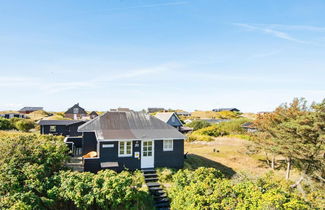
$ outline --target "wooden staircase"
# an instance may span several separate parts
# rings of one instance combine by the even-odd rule
[[[83,172],[84,170],[83,162],[82,161],[82,157],[71,157],[69,161],[66,164],[66,166],[70,168],[74,171],[76,171]]]
[[[158,182],[158,177],[156,173],[155,169],[143,169],[141,170],[145,178],[146,185],[148,186],[150,194],[153,196],[154,201],[154,205],[156,209],[163,210],[169,210],[170,208],[170,202],[168,197],[164,190],[162,189],[160,184]]]

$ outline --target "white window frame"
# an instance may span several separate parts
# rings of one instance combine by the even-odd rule
[[[118,157],[132,157],[133,151],[133,141],[119,141],[118,144]],[[130,154],[125,153],[127,152],[127,142],[130,142],[131,144],[131,149]],[[123,143],[124,145],[124,154],[121,154],[120,151],[120,144]]]
[[[57,130],[55,125],[51,125],[49,129],[50,132],[56,132]]]
[[[163,151],[173,151],[173,140],[163,140]],[[168,142],[171,142],[171,146],[170,148],[170,143],[166,143]]]

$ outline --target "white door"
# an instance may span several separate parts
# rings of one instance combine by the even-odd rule
[[[142,141],[141,142],[142,147],[141,152],[141,168],[153,168],[154,166],[154,141],[152,140],[144,140]]]

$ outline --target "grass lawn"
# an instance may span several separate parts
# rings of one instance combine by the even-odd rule
[[[263,175],[271,170],[266,163],[264,154],[256,153],[258,154],[251,154],[248,148],[253,143],[243,139],[235,138],[222,137],[214,139],[216,140],[212,142],[185,142],[185,153],[188,153],[187,158],[185,162],[185,168],[195,169],[201,166],[206,167],[212,167],[216,168],[220,170],[230,177],[237,173],[243,173],[250,177],[255,178]],[[279,170],[275,170],[274,174],[284,178],[285,170],[280,166],[281,158],[277,158]],[[292,180],[296,180],[298,178],[298,174],[292,171]]]

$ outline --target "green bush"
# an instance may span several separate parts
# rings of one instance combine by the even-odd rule
[[[187,136],[187,141],[191,142],[194,141],[212,141],[214,140],[211,136],[196,134],[197,133],[192,133]]]
[[[170,182],[172,181],[172,178],[175,173],[175,169],[165,168],[158,168],[156,171],[159,178],[159,181],[163,183]]]
[[[236,119],[225,122],[223,122],[219,124],[218,125],[219,128],[226,133],[231,134],[238,134],[245,133],[245,130],[240,126],[243,124],[250,121],[246,118],[238,118],[240,119]]]
[[[194,131],[210,126],[211,124],[203,120],[196,120],[190,123],[186,124],[186,126],[193,128],[193,132]]]
[[[44,136],[32,134],[18,134],[6,135],[0,135],[0,209],[10,208],[15,203],[20,205],[35,206],[41,207],[45,201],[47,182],[48,178],[58,171],[64,168],[65,161],[67,160],[67,148],[62,137],[48,136]]]
[[[138,171],[131,173],[126,171],[119,173],[109,170],[101,171],[96,174],[86,172],[82,173],[69,171],[65,168],[65,164],[68,159],[68,149],[63,140],[63,137],[15,132],[7,132],[1,131],[0,137],[0,209],[60,209],[64,210],[73,209],[152,209],[152,201],[144,184],[144,179],[142,174]]]
[[[256,181],[244,180],[237,182],[233,182],[223,177],[220,171],[208,168],[200,168],[194,171],[184,170],[178,171],[173,177],[172,187],[169,189],[168,194],[171,199],[171,208],[174,209],[253,209],[309,209],[318,208],[321,206],[316,202],[312,204],[301,198],[298,192],[293,191],[288,185],[273,179],[272,177],[264,177]]]
[[[31,129],[35,128],[36,125],[32,120],[22,119],[20,120],[19,120],[14,124],[17,130],[18,130],[22,131],[27,132]]]
[[[57,209],[72,209],[76,208],[81,209],[146,209],[146,206],[150,201],[149,193],[142,188],[143,182],[133,178],[133,174],[129,172],[125,171],[118,173],[111,170],[105,170],[94,174],[87,172],[81,173],[77,172],[63,171],[53,177],[54,187],[48,190],[49,198],[54,199],[55,206],[50,207]]]
[[[194,133],[195,134],[211,136],[216,137],[226,135],[228,134],[228,132],[223,130],[222,127],[221,127],[217,124],[204,128],[200,129],[192,133]]]
[[[0,117],[0,130],[9,130],[14,128],[14,127],[10,120],[9,120],[5,118]]]

